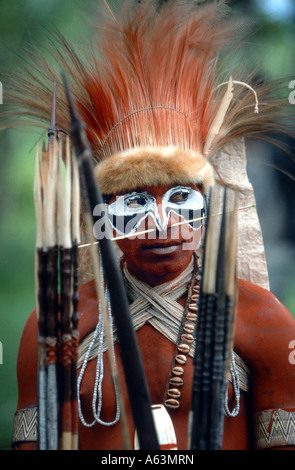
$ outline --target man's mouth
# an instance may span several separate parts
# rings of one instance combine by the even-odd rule
[[[152,253],[165,255],[166,254],[170,254],[178,250],[182,244],[183,243],[171,243],[169,244],[161,244],[145,245],[143,248],[144,250],[149,252]]]

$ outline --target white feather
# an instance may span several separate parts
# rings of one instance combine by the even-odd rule
[[[212,144],[220,129],[223,123],[225,116],[230,104],[233,97],[233,81],[232,77],[230,77],[227,88],[216,115],[208,132],[208,135],[204,147],[203,151],[204,155],[208,154],[208,153],[211,148]]]

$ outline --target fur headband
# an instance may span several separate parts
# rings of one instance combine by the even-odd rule
[[[193,183],[201,186],[205,194],[213,183],[213,171],[211,165],[203,156],[192,150],[185,150],[173,147],[153,147],[141,147],[114,154],[96,166],[96,174],[100,185],[101,191],[105,194],[119,194],[136,188],[140,188],[146,186],[162,186],[170,184],[188,184]]]

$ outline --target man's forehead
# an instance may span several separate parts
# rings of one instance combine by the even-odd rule
[[[130,193],[139,193],[146,192],[156,197],[158,196],[159,197],[163,196],[166,192],[173,188],[178,188],[181,186],[178,184],[173,184],[175,185],[154,186],[145,186],[138,188],[133,189]],[[202,192],[200,186],[193,184],[186,184],[181,187],[189,187],[195,190],[196,190],[202,194]],[[113,195],[112,200],[117,197],[125,194],[127,193],[123,193],[121,194]]]

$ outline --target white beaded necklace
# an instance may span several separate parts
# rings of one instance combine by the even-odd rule
[[[182,274],[172,281],[153,288],[133,277],[128,270],[126,264],[123,265],[123,274],[128,296],[132,302],[130,308],[135,330],[139,329],[148,321],[151,325],[172,342],[177,345],[184,309],[177,301],[187,290],[191,282],[194,269],[194,259]],[[113,421],[107,422],[101,420],[100,415],[102,407],[102,384],[104,375],[103,354],[108,349],[106,335],[104,329],[103,316],[100,312],[96,329],[87,337],[86,348],[80,347],[78,367],[82,366],[78,379],[78,404],[79,416],[83,425],[87,427],[91,427],[98,423],[108,427],[117,423],[120,418],[120,408],[118,394],[115,383],[114,384],[116,399],[116,415]],[[96,375],[92,403],[92,408],[94,419],[90,424],[85,421],[82,411],[80,393],[81,384],[88,362],[97,357]],[[236,367],[234,354],[231,364],[231,372],[236,402],[234,409],[230,412],[227,405],[228,399],[226,391],[225,407],[224,411],[227,416],[234,417],[239,413],[240,392],[239,385],[239,376]],[[111,330],[112,344],[112,354],[115,359],[114,344],[118,341],[116,329],[113,325],[108,289],[105,289],[106,302],[108,309]],[[185,353],[193,357],[194,353],[194,342],[191,342]],[[179,402],[175,397],[171,400],[172,408],[179,407],[179,403],[174,407],[174,401]],[[197,291],[193,291],[192,300],[196,304]],[[186,346],[185,341],[181,346]]]
[[[99,319],[90,344],[87,350],[77,382],[78,402],[78,411],[80,419],[83,425],[87,427],[92,427],[97,423],[106,426],[111,426],[117,423],[120,418],[120,404],[116,384],[114,381],[114,387],[116,399],[116,414],[113,421],[107,422],[101,420],[100,416],[102,408],[102,384],[104,376],[103,349],[103,343],[105,335],[104,328],[104,322],[103,315],[101,311],[101,305],[99,302]],[[95,383],[93,392],[92,409],[94,419],[91,423],[87,423],[83,415],[80,394],[81,384],[88,362],[91,358],[92,351],[95,345],[97,345],[96,351],[97,363],[96,368]],[[109,317],[110,333],[111,337],[113,337],[113,331],[111,309],[108,287],[105,290],[105,299]],[[111,353],[115,361],[114,342],[113,340]],[[100,278],[103,279],[103,274]]]

